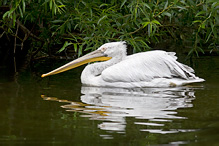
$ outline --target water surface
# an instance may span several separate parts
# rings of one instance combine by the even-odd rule
[[[81,85],[80,80],[80,74],[84,67],[82,67],[57,75],[41,79],[39,75],[59,66],[60,64],[48,64],[45,62],[31,69],[26,67],[15,74],[6,67],[1,67],[0,74],[0,141],[1,144],[60,144],[83,145],[146,145],[171,144],[194,144],[219,145],[219,127],[219,57],[215,56],[203,57],[193,59],[191,66],[196,70],[196,74],[206,80],[206,82],[190,86],[173,88],[145,88],[141,89],[137,88],[132,89],[114,88],[89,87]]]

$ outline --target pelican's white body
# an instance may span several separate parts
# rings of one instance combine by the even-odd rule
[[[83,71],[81,77],[82,84],[85,84],[91,86],[96,86],[119,87],[127,88],[136,87],[162,87],[179,86],[191,83],[198,82],[203,82],[204,80],[194,75],[194,70],[190,67],[186,65],[180,63],[176,61],[177,58],[173,52],[167,52],[158,50],[139,53],[128,56],[126,54],[126,46],[124,42],[114,42],[112,43],[108,43],[101,46],[98,50],[103,50],[103,53],[108,55],[108,56],[113,58],[109,60],[104,62],[99,62],[87,65]]]

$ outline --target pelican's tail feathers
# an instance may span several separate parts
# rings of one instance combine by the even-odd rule
[[[191,73],[195,73],[195,72],[192,68],[187,65],[180,63],[183,67]]]
[[[205,80],[201,78],[197,77],[195,78],[197,79],[186,80],[182,81],[182,84],[180,85],[184,85],[194,83],[204,82]]]
[[[151,82],[149,84],[150,86],[155,87],[172,87],[183,86],[189,84],[201,82],[204,82],[205,80],[201,78],[197,77],[196,78],[192,78],[187,80],[178,78],[166,79],[168,78],[161,78],[155,79]]]

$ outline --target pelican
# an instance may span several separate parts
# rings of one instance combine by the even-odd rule
[[[90,62],[95,62],[86,66],[81,75],[81,80],[82,84],[90,86],[113,87],[129,88],[138,87],[165,87],[180,86],[192,83],[198,82],[202,82],[205,80],[194,75],[194,71],[192,68],[177,61],[176,62],[177,57],[176,57],[174,52],[169,52],[158,50],[143,52],[127,56],[127,49],[126,42],[123,41],[119,42],[113,42],[104,44],[96,50],[90,53],[68,63],[48,73],[42,75],[41,77],[44,77],[60,73],[77,67]],[[97,61],[104,61],[102,62],[96,62]]]

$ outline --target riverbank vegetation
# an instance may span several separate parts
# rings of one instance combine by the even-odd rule
[[[118,41],[122,40],[127,42],[134,52],[145,51],[150,49],[158,44],[169,40],[170,43],[176,42],[185,46],[186,51],[189,55],[196,54],[207,51],[211,52],[219,49],[219,4],[218,0],[137,0],[98,0],[96,1],[88,0],[4,0],[0,2],[1,13],[0,28],[0,37],[11,38],[15,47],[13,51],[16,52],[18,42],[21,50],[27,40],[31,41],[31,46],[28,51],[32,58],[42,56],[50,56],[57,53],[69,51],[74,52],[80,56],[85,51],[90,51],[95,49],[104,43],[112,41]],[[55,45],[59,47],[59,49],[55,49]]]

